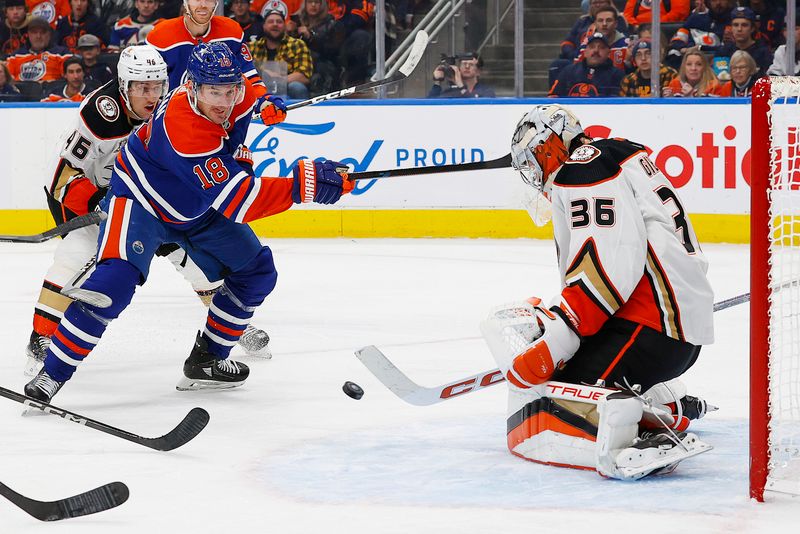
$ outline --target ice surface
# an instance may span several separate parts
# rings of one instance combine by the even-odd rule
[[[792,532],[800,518],[800,500],[770,495],[768,505],[758,505],[747,500],[747,305],[716,313],[716,345],[705,348],[685,379],[692,394],[703,396],[721,408],[692,427],[715,450],[684,462],[673,475],[630,483],[605,480],[593,473],[536,465],[511,456],[505,445],[505,389],[502,385],[429,407],[411,407],[393,396],[353,357],[353,349],[375,343],[416,382],[431,386],[495,366],[479,336],[478,323],[492,306],[532,295],[551,297],[558,288],[554,248],[551,242],[528,240],[270,240],[280,275],[276,290],[256,314],[254,323],[270,332],[273,360],[242,359],[252,366],[251,377],[242,389],[222,392],[177,392],[174,387],[205,312],[190,288],[165,260],[156,260],[148,283],[138,291],[130,308],[112,324],[100,345],[56,398],[56,405],[149,437],[166,433],[195,405],[211,413],[210,425],[193,442],[173,452],[157,452],[48,416],[21,417],[21,406],[0,397],[0,480],[27,496],[43,500],[62,498],[117,479],[129,485],[132,499],[118,509],[57,524],[40,525],[5,500],[0,500],[0,532],[226,533],[230,532],[325,533],[666,532]],[[33,306],[56,241],[40,245],[0,244],[0,336],[6,348],[0,362],[0,384],[19,391],[26,381],[22,374]],[[748,247],[706,244],[717,301],[748,291]],[[340,387],[349,379],[366,389],[360,402],[345,396]]]

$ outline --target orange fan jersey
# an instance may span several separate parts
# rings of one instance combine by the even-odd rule
[[[69,0],[26,0],[27,11],[33,15],[31,16],[44,18],[54,28],[59,17],[70,15],[71,11]]]

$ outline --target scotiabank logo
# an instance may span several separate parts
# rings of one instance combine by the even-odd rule
[[[700,142],[692,146],[693,137],[688,139],[684,144],[669,144],[655,151],[648,147],[647,150],[660,170],[665,174],[675,188],[680,188],[688,184],[699,169],[700,187],[704,189],[722,188],[727,189],[735,189],[743,181],[749,186],[751,177],[750,168],[751,153],[748,147],[742,155],[741,147],[737,148],[737,144],[749,147],[749,139],[739,139],[739,133],[733,125],[727,125],[722,130],[722,135],[717,131],[700,132]],[[597,138],[606,138],[613,137],[611,128],[603,125],[593,125],[584,129],[589,136]],[[741,135],[749,138],[749,130]],[[723,171],[719,173],[720,163]],[[638,139],[630,139],[634,141],[643,141]]]

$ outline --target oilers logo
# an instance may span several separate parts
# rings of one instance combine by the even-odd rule
[[[230,67],[232,64],[230,58],[224,56],[219,58],[219,65],[222,67]]]
[[[39,81],[45,76],[46,70],[45,62],[41,59],[35,59],[25,63],[21,66],[20,77],[20,81]]]
[[[46,1],[36,5],[31,12],[34,17],[39,17],[44,18],[47,22],[52,24],[56,18],[56,9],[55,4],[48,1]]]

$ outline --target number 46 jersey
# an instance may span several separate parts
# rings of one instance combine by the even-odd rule
[[[562,285],[561,300],[582,337],[595,334],[612,315],[650,327],[672,338],[697,345],[713,343],[713,292],[706,276],[708,265],[684,208],[670,183],[650,159],[643,145],[620,139],[602,139],[582,146],[574,151],[555,176],[552,187],[553,221]]]

